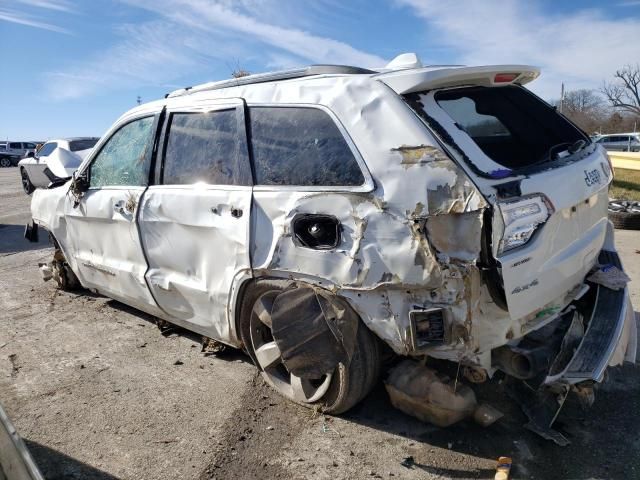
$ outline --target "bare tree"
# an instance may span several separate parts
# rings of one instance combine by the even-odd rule
[[[587,89],[566,91],[563,102],[562,113],[582,129],[589,133],[599,131],[606,122],[610,113],[603,99],[597,92]],[[559,107],[561,100],[557,100],[552,103]]]
[[[636,115],[640,115],[640,64],[634,66],[628,65],[615,73],[614,78],[614,82],[604,84],[601,90],[613,107]]]
[[[251,75],[251,72],[248,71],[240,68],[236,68],[232,73],[232,77],[235,78],[239,78]]]
[[[580,89],[566,92],[563,103],[563,111],[574,113],[595,114],[603,110],[603,99],[592,90],[586,89]]]

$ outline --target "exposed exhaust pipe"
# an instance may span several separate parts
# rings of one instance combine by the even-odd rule
[[[551,349],[545,346],[529,349],[516,347],[502,346],[492,351],[492,364],[509,375],[522,380],[531,379],[544,370],[549,368],[551,360]]]

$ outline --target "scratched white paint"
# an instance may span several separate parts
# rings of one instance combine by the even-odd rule
[[[118,191],[86,194],[76,209],[68,186],[35,192],[32,203],[33,219],[54,234],[82,283],[160,317],[229,344],[239,346],[235,315],[241,283],[253,277],[283,277],[324,287],[347,298],[367,326],[399,354],[417,354],[475,363],[490,370],[490,350],[516,339],[548,321],[573,298],[604,243],[607,232],[606,205],[609,180],[589,187],[581,183],[582,169],[597,168],[605,159],[602,149],[574,165],[536,175],[522,180],[522,194],[545,193],[555,211],[533,241],[526,247],[497,259],[501,265],[510,313],[498,307],[491,298],[478,267],[483,211],[497,203],[495,186],[506,181],[479,177],[472,168],[488,171],[498,168],[444,113],[428,93],[419,97],[431,116],[442,125],[476,165],[468,165],[452,147],[445,152],[427,127],[395,91],[412,91],[411,82],[426,89],[424,75],[411,79],[411,70],[380,75],[328,75],[234,87],[175,96],[135,108],[121,117],[93,151],[97,151],[113,130],[129,119],[163,109],[207,109],[213,103],[245,99],[248,105],[315,105],[328,111],[348,135],[367,175],[367,184],[357,188],[248,187],[240,188],[152,187],[135,191],[137,213],[127,217],[113,213],[111,204],[123,196]],[[451,310],[451,344],[420,352],[411,352],[409,310],[437,305]],[[315,251],[295,244],[290,230],[291,219],[298,213],[320,213],[336,216],[343,227],[340,245],[332,251]],[[235,222],[227,215],[232,206],[243,208],[243,222]],[[537,279],[537,287],[512,295],[514,288]],[[462,214],[473,214],[475,219],[460,229],[458,222]],[[493,216],[494,244],[500,232],[500,220]],[[445,86],[445,74],[432,75],[438,85]],[[457,232],[447,245],[441,232]],[[112,223],[102,228],[94,220],[99,217]],[[439,235],[439,253],[429,240]],[[482,75],[493,75],[497,69],[485,68]],[[91,157],[80,168],[80,172],[91,163]],[[528,257],[521,267],[513,266]]]

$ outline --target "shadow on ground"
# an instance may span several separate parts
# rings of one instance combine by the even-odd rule
[[[72,479],[95,480],[116,480],[119,478],[77,460],[51,448],[29,440],[23,439],[34,460],[38,466],[44,477],[48,480],[68,480]]]
[[[470,421],[465,421],[447,428],[439,428],[419,421],[393,408],[381,383],[360,406],[345,415],[345,419],[373,428],[408,438],[416,442],[415,451],[408,451],[406,456],[412,456],[414,461],[410,468],[419,469],[448,478],[492,478],[496,470],[455,468],[456,461],[448,468],[434,465],[430,460],[430,450],[436,447],[480,458],[495,460],[500,456],[511,456],[514,463],[513,478],[544,479],[640,479],[640,466],[636,461],[640,456],[640,415],[640,366],[627,365],[610,369],[608,377],[597,391],[595,404],[586,412],[575,400],[567,401],[554,426],[570,438],[571,444],[563,448],[534,434],[523,427],[527,420],[514,402],[509,399],[502,384],[498,382],[486,395],[487,388],[476,389],[480,400],[487,401],[501,410],[506,415],[494,425],[484,428]],[[461,458],[460,466],[470,463]]]
[[[393,408],[381,382],[361,404],[342,416],[344,420],[409,439],[414,443],[397,462],[401,464],[406,457],[413,457],[406,467],[450,479],[493,478],[495,470],[485,466],[501,456],[513,457],[512,479],[568,479],[583,480],[601,478],[611,479],[640,480],[640,435],[640,366],[627,364],[621,367],[609,368],[605,382],[597,388],[595,404],[585,411],[576,400],[571,398],[567,401],[554,426],[572,442],[568,447],[561,447],[532,433],[523,426],[527,420],[516,403],[509,398],[498,373],[492,382],[474,386],[480,402],[487,402],[504,413],[504,417],[492,426],[484,428],[470,421],[465,421],[447,428],[440,428],[419,421]],[[37,462],[42,463],[47,479],[78,478],[110,479],[114,477],[33,442],[27,442]],[[106,303],[112,308],[134,315],[144,321],[156,324],[156,318],[114,300],[110,300]],[[201,336],[175,326],[163,334],[184,336],[194,342],[201,342]],[[240,359],[250,362],[249,358],[240,351],[231,348],[216,358],[233,361]],[[447,466],[442,465],[442,454],[434,454],[436,448],[449,451]]]
[[[39,235],[39,241],[35,243],[31,243],[24,238],[25,225],[12,225],[0,224],[0,255],[14,254],[21,252],[43,249],[49,246],[48,236],[47,232],[40,230]]]
[[[106,302],[111,308],[133,315],[146,322],[151,324],[158,325],[156,317],[141,311],[115,300],[111,299]],[[214,356],[218,359],[225,361],[233,362],[241,360],[248,363],[252,363],[251,358],[241,350],[230,347],[225,347],[224,350],[218,353],[205,353],[204,356]],[[195,343],[202,343],[203,336],[193,332],[169,323],[166,329],[159,328],[164,336],[168,337],[176,335],[186,338]],[[85,290],[78,291],[91,295],[96,295]]]

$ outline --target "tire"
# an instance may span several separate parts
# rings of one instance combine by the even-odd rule
[[[366,397],[378,381],[381,364],[381,350],[379,340],[359,321],[355,348],[349,365],[340,363],[332,374],[316,380],[300,379],[288,373],[283,364],[263,368],[258,360],[255,347],[259,344],[256,340],[257,333],[256,324],[267,330],[267,325],[261,325],[255,310],[261,308],[291,284],[282,280],[257,280],[248,287],[243,297],[240,316],[240,335],[247,352],[260,371],[265,381],[281,395],[301,405],[332,414],[344,413]],[[301,400],[300,396],[295,394],[294,379],[308,384],[315,382],[310,388],[309,396]],[[285,379],[289,375],[289,384]],[[267,341],[263,346],[272,342]]]
[[[611,200],[609,203],[608,214],[609,218],[612,222],[615,228],[633,230],[640,230],[640,201],[620,200]]]
[[[10,158],[5,157],[1,157],[3,158],[0,158],[0,167],[5,168],[10,167],[12,166],[12,162]]]
[[[640,230],[640,213],[633,212],[613,211],[610,210],[608,213],[609,218],[612,222],[615,228],[619,229],[634,230]]]
[[[35,189],[34,185],[31,182],[25,169],[21,167],[20,170],[21,179],[24,192],[28,195],[30,195]]]

